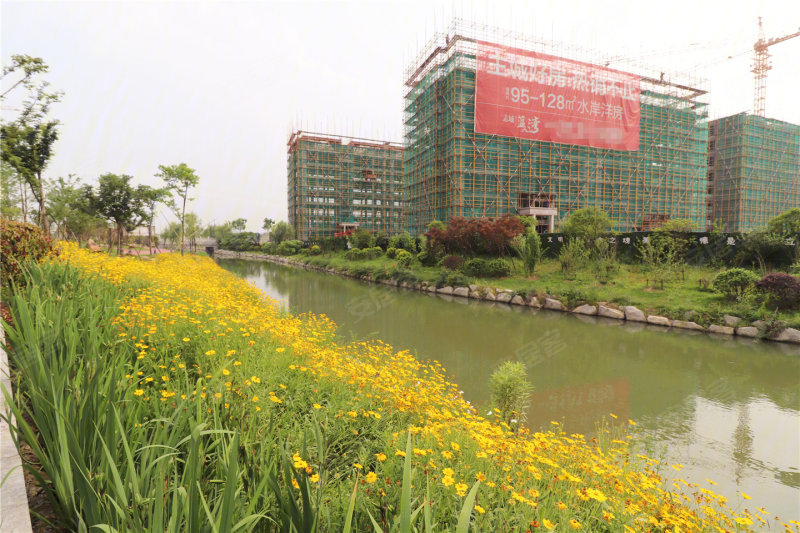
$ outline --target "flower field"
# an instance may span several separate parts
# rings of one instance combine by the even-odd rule
[[[555,422],[547,432],[517,431],[482,415],[464,399],[439,364],[422,362],[382,342],[348,342],[336,335],[336,325],[324,316],[286,314],[254,287],[216,266],[212,260],[193,256],[161,255],[153,259],[113,258],[61,243],[58,258],[29,269],[28,282],[8,300],[15,322],[8,330],[11,360],[17,371],[17,437],[30,444],[39,462],[36,469],[63,527],[71,530],[136,531],[484,531],[750,531],[772,526],[798,532],[800,522],[783,522],[742,494],[737,502],[713,493],[711,482],[664,481],[657,471],[681,465],[663,465],[639,452],[634,422],[610,419],[597,440],[566,432]]]

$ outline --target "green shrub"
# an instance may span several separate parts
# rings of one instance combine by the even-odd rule
[[[394,259],[398,250],[394,247],[388,247],[385,254],[387,258]]]
[[[434,266],[438,263],[439,255],[432,251],[423,251],[418,254],[417,258],[423,266]]]
[[[389,246],[389,239],[384,231],[379,231],[375,238],[375,246],[380,248],[382,254]]]
[[[789,274],[783,273],[772,273],[765,276],[756,283],[756,287],[767,296],[767,306],[781,310],[787,310],[800,308],[800,279]]]
[[[261,247],[261,252],[265,253],[266,254],[273,255],[277,253],[277,247],[279,246],[272,242],[264,243]]]
[[[402,250],[396,253],[397,266],[403,269],[407,269],[410,268],[414,258],[412,254],[406,250]]]
[[[278,245],[276,250],[279,255],[286,256],[295,255],[299,253],[302,248],[303,244],[300,240],[287,240],[282,242]]]
[[[309,254],[312,255],[317,255],[321,254],[322,251],[319,245],[312,245],[309,250]]]
[[[599,238],[595,244],[596,258],[592,266],[596,279],[603,284],[608,283],[614,275],[618,273],[619,269],[619,264],[616,257],[616,249],[610,244],[608,240],[604,238]]]
[[[789,273],[794,275],[796,276],[800,276],[800,259],[799,259],[789,268]]]
[[[359,228],[353,232],[353,234],[348,237],[350,244],[355,248],[365,249],[373,247],[375,243],[374,237],[367,231],[365,229]]]
[[[562,247],[558,257],[561,269],[567,279],[571,279],[575,276],[575,270],[585,265],[588,259],[588,253],[582,239],[574,238],[568,241],[566,245]]]
[[[533,274],[536,265],[540,260],[542,256],[542,250],[541,239],[538,233],[533,229],[528,229],[526,233],[516,238],[512,243],[512,247],[522,260],[527,275]],[[521,219],[530,218],[528,217],[518,217]]]
[[[489,384],[492,404],[503,421],[513,427],[517,427],[525,421],[529,404],[532,387],[528,379],[525,366],[522,362],[514,361],[505,361],[491,375]]]
[[[448,286],[457,287],[465,287],[469,285],[469,279],[461,273],[457,272],[448,273],[445,281]]]
[[[30,224],[1,219],[0,224],[0,267],[2,274],[2,285],[8,285],[12,282],[17,283],[21,280],[21,275],[24,263],[29,262],[39,262],[53,252],[53,241],[38,227]]]
[[[487,267],[489,277],[505,277],[511,274],[511,268],[508,262],[501,258],[497,258],[489,261]]]
[[[403,232],[394,236],[389,239],[389,247],[406,250],[410,252],[414,251],[414,242],[412,238],[408,232]]]
[[[728,299],[735,300],[739,300],[752,288],[759,279],[756,274],[748,270],[740,268],[734,268],[722,272],[717,275],[713,282],[714,289]]]
[[[481,258],[474,258],[466,261],[462,266],[461,270],[469,276],[482,278],[483,277],[489,277],[488,260]]]

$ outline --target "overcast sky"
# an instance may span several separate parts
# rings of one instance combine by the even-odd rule
[[[154,184],[158,165],[184,162],[195,169],[201,180],[191,207],[206,224],[245,216],[250,230],[258,230],[264,217],[286,220],[286,142],[293,129],[402,141],[403,73],[436,31],[446,31],[453,17],[599,51],[597,56],[636,58],[660,70],[689,70],[706,77],[712,116],[724,116],[753,108],[752,46],[757,34],[757,16],[762,15],[767,38],[800,30],[800,0],[740,1],[574,1],[464,2],[450,1],[354,2],[11,2],[3,0],[0,9],[2,58],[4,66],[13,53],[39,56],[51,67],[47,79],[66,95],[51,111],[61,124],[56,152],[46,172],[47,177],[76,174],[89,183],[105,172],[132,174],[138,182]],[[773,69],[768,73],[767,116],[800,124],[800,37],[771,47]],[[14,110],[3,109],[5,118]]]

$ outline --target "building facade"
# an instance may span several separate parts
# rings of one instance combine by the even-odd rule
[[[709,194],[709,218],[711,225],[719,225],[724,231],[745,232],[763,228],[770,219],[792,208],[800,207],[800,126],[785,122],[744,113],[714,120],[710,123],[708,172]]]
[[[297,131],[289,138],[287,156],[288,190],[288,210],[289,222],[295,229],[297,238],[306,241],[328,237],[361,227],[374,234],[385,231],[389,236],[400,232],[402,227],[402,144]]]
[[[620,150],[476,132],[476,76],[480,41],[457,34],[433,41],[407,73],[405,104],[405,144],[404,165],[405,201],[404,224],[411,234],[421,234],[432,220],[448,221],[452,216],[497,218],[507,214],[535,215],[540,231],[553,231],[576,209],[594,206],[609,214],[617,231],[648,230],[671,218],[690,219],[701,229],[706,225],[707,193],[706,173],[708,142],[707,105],[697,100],[705,92],[692,86],[667,82],[663,77],[640,76],[638,149]]]

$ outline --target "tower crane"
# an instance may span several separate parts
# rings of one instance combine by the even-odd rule
[[[759,30],[758,39],[754,44],[754,59],[752,71],[754,74],[755,83],[754,100],[754,115],[765,117],[766,81],[767,72],[772,68],[769,60],[770,56],[768,51],[768,47],[795,37],[800,36],[800,30],[794,33],[777,38],[765,39],[763,29],[761,16],[758,18]]]

